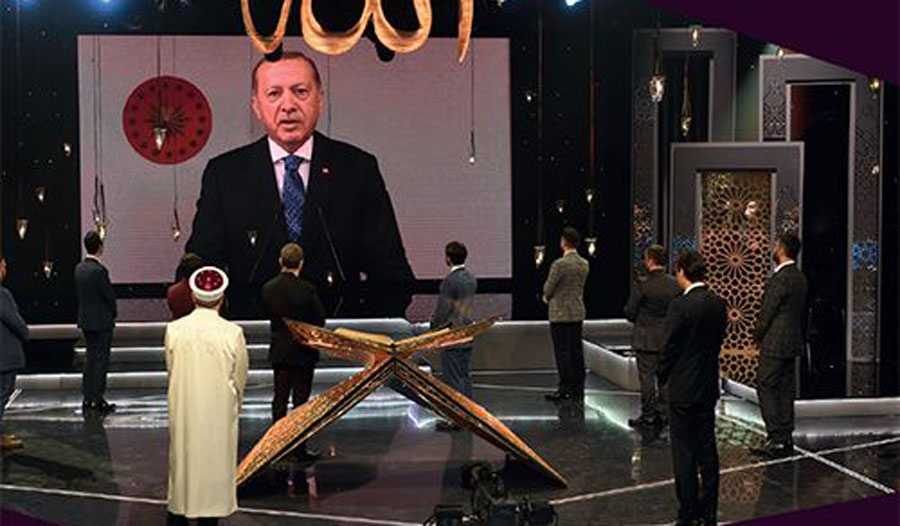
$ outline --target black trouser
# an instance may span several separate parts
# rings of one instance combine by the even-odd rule
[[[472,348],[469,347],[465,348],[457,348],[445,350],[441,352],[442,376],[445,382],[451,387],[470,399],[472,399],[472,385],[470,373],[470,363]]]
[[[715,439],[715,404],[684,406],[674,406],[670,403],[668,409],[669,413],[670,437],[676,492],[679,502],[678,520],[688,520],[714,518],[717,512],[719,477],[719,462]]]
[[[766,426],[768,438],[779,443],[785,443],[792,442],[792,434],[794,427],[795,372],[795,358],[776,358],[765,356],[760,356],[757,378],[757,391],[761,413]]]
[[[641,418],[649,421],[665,418],[665,400],[664,391],[657,386],[657,378],[656,374],[661,353],[642,350],[635,350],[639,375],[641,398]]]
[[[310,396],[314,371],[314,364],[300,366],[290,365],[275,365],[274,367],[274,397],[272,403],[272,413],[273,421],[277,421],[287,415],[288,398],[292,398],[293,408],[298,407],[306,402]]]
[[[582,395],[584,391],[585,377],[585,369],[582,336],[582,328],[583,322],[551,322],[550,327],[559,377],[559,391],[575,395]]]
[[[186,526],[189,524],[189,520],[183,515],[177,515],[167,511],[167,526]],[[196,521],[199,526],[217,526],[219,518],[197,518]]]
[[[102,401],[105,393],[107,372],[109,363],[111,342],[113,331],[109,330],[95,331],[84,330],[83,332],[86,343],[86,353],[83,371],[83,395],[84,401],[94,403]]]

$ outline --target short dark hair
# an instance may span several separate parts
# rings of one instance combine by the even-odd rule
[[[680,253],[675,264],[676,270],[683,270],[685,276],[690,282],[694,283],[703,281],[706,277],[706,264],[701,254],[695,251],[687,251]]]
[[[282,248],[280,252],[280,259],[283,266],[291,270],[295,270],[299,268],[304,259],[304,252],[301,246],[295,243],[287,243]]]
[[[651,244],[645,251],[645,256],[657,265],[664,266],[668,264],[668,252],[665,247],[657,244]]]
[[[264,63],[273,62],[277,62],[289,60],[299,60],[304,61],[312,68],[315,82],[318,88],[322,87],[321,78],[316,63],[304,53],[297,51],[285,51],[280,54],[267,55],[260,59],[254,67],[251,74],[251,85],[252,93],[255,94],[258,86],[257,73],[259,69]]]
[[[568,226],[563,229],[561,233],[561,237],[565,240],[567,244],[574,248],[576,248],[580,245],[581,237],[579,233],[573,226]]]
[[[798,236],[794,232],[788,231],[783,233],[779,236],[778,243],[782,246],[786,256],[791,259],[796,259],[800,252],[802,244]]]
[[[466,246],[462,243],[457,241],[452,241],[445,246],[445,255],[452,265],[461,265],[465,263],[468,254]]]
[[[184,254],[180,260],[176,270],[176,281],[179,281],[183,279],[189,279],[194,272],[204,266],[204,260],[197,254],[188,252]]]
[[[104,243],[99,233],[94,230],[90,230],[84,237],[83,243],[86,250],[88,254],[92,255],[96,255]]]

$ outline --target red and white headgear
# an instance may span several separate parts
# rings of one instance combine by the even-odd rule
[[[225,272],[218,268],[213,266],[205,266],[195,271],[191,276],[189,280],[189,286],[195,298],[199,301],[205,303],[214,303],[220,300],[224,295],[229,283],[228,277]]]

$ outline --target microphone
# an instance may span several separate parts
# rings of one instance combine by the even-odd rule
[[[341,283],[346,283],[346,277],[343,268],[330,232],[322,207],[318,204],[317,211],[324,235],[329,249],[337,270]],[[332,314],[332,318],[336,316],[342,305],[343,301],[343,294],[340,294],[337,304]]]
[[[256,276],[260,263],[266,252],[271,239],[274,228],[277,221],[283,212],[284,206],[282,201],[278,199],[275,204],[272,218],[263,243],[260,247],[260,249],[248,276],[247,282],[252,283]]]

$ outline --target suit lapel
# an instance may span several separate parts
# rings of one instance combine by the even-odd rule
[[[268,142],[267,137],[263,137],[254,147],[254,159],[253,166],[260,167],[265,167],[261,170],[255,170],[251,172],[260,174],[261,179],[258,183],[258,187],[262,189],[267,202],[272,203],[271,207],[273,210],[275,206],[281,199],[278,190],[274,166],[268,146]]]
[[[313,153],[310,168],[307,197],[307,206],[304,216],[308,219],[317,215],[316,209],[320,206],[327,209],[330,202],[330,181],[332,176],[331,155],[331,140],[321,133],[315,132],[314,137]]]

